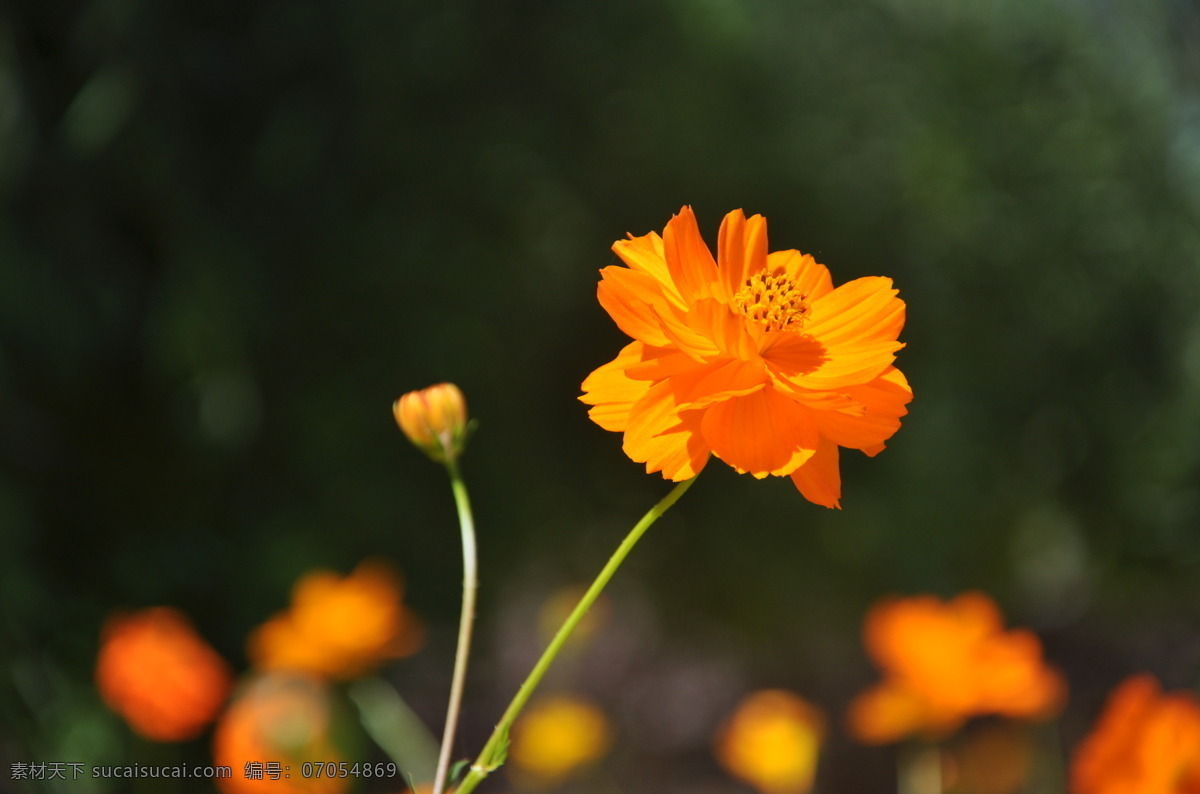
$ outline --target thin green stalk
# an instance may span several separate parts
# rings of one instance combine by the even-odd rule
[[[434,783],[433,794],[443,794],[446,785],[455,734],[461,707],[474,618],[477,586],[477,559],[474,523],[466,488],[454,458],[450,457],[445,464],[450,477],[461,529],[463,556],[463,590],[458,639],[446,720]]]
[[[456,790],[456,794],[468,794],[493,771],[503,764],[506,754],[510,728],[567,640],[599,596],[616,571],[642,536],[690,487],[696,481],[694,477],[679,483],[634,526],[613,554],[556,634],[517,692],[483,749]]]
[[[943,790],[941,770],[941,751],[938,744],[915,739],[898,748],[898,757],[899,773],[898,788],[899,794],[941,794]]]
[[[1035,792],[1061,792],[1067,789],[1067,774],[1064,761],[1064,753],[1059,720],[1055,720],[1038,727],[1035,734],[1035,760],[1034,785],[1031,790]]]

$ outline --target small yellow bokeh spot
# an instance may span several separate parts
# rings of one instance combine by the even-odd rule
[[[538,630],[544,642],[549,642],[570,615],[587,591],[586,586],[567,586],[559,589],[550,595],[541,606],[538,615]],[[588,612],[583,616],[568,640],[568,647],[577,647],[584,646],[602,630],[609,620],[612,609],[606,595],[601,594]]]
[[[603,756],[612,743],[612,730],[608,719],[598,707],[575,696],[559,695],[542,699],[530,705],[522,717],[513,726],[508,759],[516,771],[547,785],[552,785],[564,779],[577,769]]]
[[[812,789],[820,748],[824,733],[825,719],[820,711],[795,694],[782,690],[761,690],[746,697],[719,731],[715,746],[716,757],[726,770],[766,794],[802,794]]]

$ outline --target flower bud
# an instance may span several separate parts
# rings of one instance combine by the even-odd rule
[[[465,445],[467,433],[467,420],[465,400],[459,388],[451,383],[443,383],[405,394],[392,405],[396,421],[409,440],[436,462],[453,461],[460,455]]]

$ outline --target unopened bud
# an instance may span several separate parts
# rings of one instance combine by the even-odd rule
[[[453,461],[461,454],[467,437],[467,416],[464,396],[458,387],[451,383],[443,383],[405,394],[393,404],[394,416],[400,428],[412,443],[437,462]]]

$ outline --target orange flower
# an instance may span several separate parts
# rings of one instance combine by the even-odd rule
[[[272,618],[251,635],[248,645],[248,655],[255,666],[264,670],[287,670],[334,678],[347,679],[358,677],[385,659],[404,656],[415,652],[423,636],[419,621],[401,604],[402,590],[400,581],[392,571],[381,563],[363,562],[345,579],[329,571],[313,571],[301,578],[294,587],[291,609]]]
[[[1030,631],[1003,631],[1001,614],[993,602],[983,593],[965,593],[945,604],[931,595],[885,601],[871,608],[865,623],[865,643],[871,656],[886,674],[885,681],[854,699],[848,716],[852,734],[866,743],[889,743],[916,732],[936,736],[953,732],[969,717],[986,714],[1028,718],[1046,717],[1060,706],[1066,689],[1061,676],[1043,663],[1039,641]]]
[[[213,757],[215,765],[231,767],[231,777],[217,779],[218,787],[227,794],[260,794],[266,792],[281,794],[339,794],[350,787],[351,777],[326,775],[326,766],[313,771],[314,764],[338,763],[345,760],[330,738],[332,732],[329,694],[318,679],[288,674],[271,673],[251,681],[222,716],[214,733]]]
[[[111,708],[121,714],[133,729],[147,738],[158,741],[179,741],[195,738],[216,715],[229,693],[232,679],[227,664],[194,630],[188,620],[177,609],[157,607],[110,618],[103,627],[96,669],[96,682],[101,695]]]
[[[814,780],[825,721],[821,712],[796,695],[782,690],[762,690],[747,696],[719,732],[715,748],[717,759],[730,773],[746,781],[765,794],[802,794],[810,790]]]
[[[1096,726],[1077,749],[1071,767],[1071,794],[1200,794],[1200,703],[1192,693],[1163,694],[1157,681],[1149,674],[1130,677],[1112,693]]]
[[[628,265],[603,268],[598,299],[620,328],[635,340],[584,380],[582,401],[593,406],[588,413],[601,428],[624,433],[623,449],[630,458],[676,482],[698,474],[712,452],[742,474],[789,476],[808,501],[838,508],[841,489],[838,463],[839,445],[876,455],[899,427],[912,393],[903,375],[893,364],[906,309],[887,277],[860,278],[834,289],[828,269],[793,249],[767,254],[766,219],[735,210],[721,224],[716,262],[702,239],[691,207],[685,207],[668,222],[661,237],[655,233],[616,242],[612,249]]]

